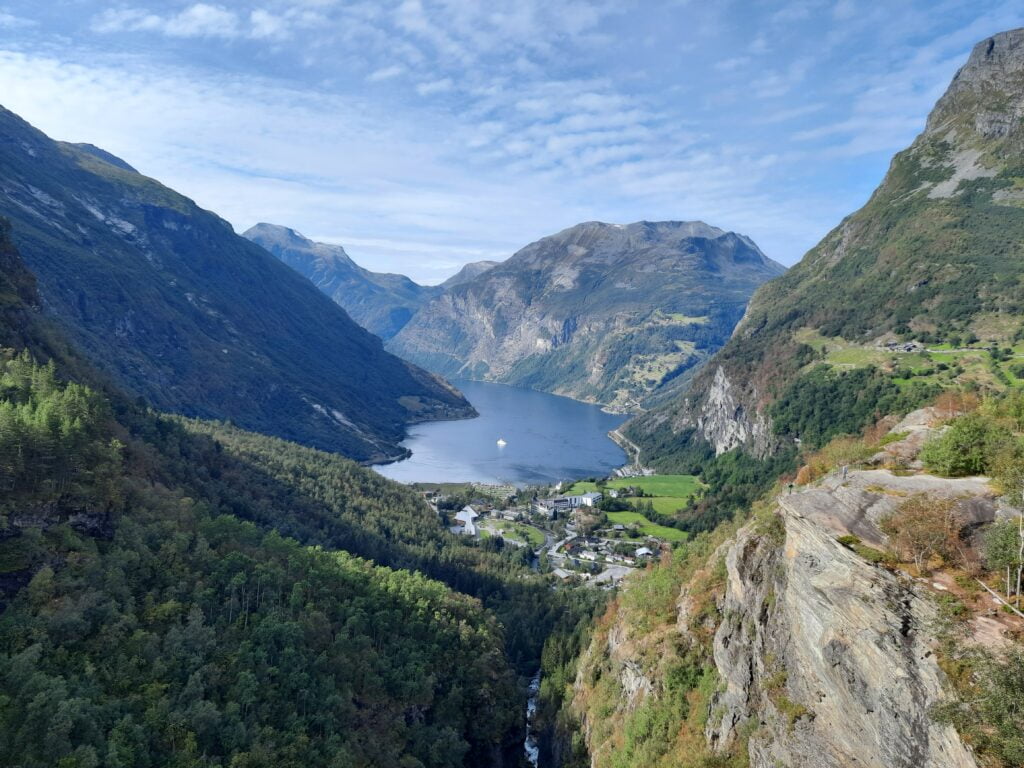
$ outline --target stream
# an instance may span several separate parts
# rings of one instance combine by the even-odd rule
[[[539,747],[533,725],[538,705],[541,674],[539,669],[531,680],[528,688],[527,715],[527,729],[524,741],[524,750],[530,765],[536,768],[539,758]]]

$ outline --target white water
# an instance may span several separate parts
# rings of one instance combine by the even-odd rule
[[[527,731],[524,743],[524,750],[531,766],[538,767],[539,753],[539,747],[533,727],[533,723],[538,705],[541,673],[539,669],[531,680],[528,690],[527,715]]]

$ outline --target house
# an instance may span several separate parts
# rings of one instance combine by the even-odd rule
[[[519,512],[513,509],[507,509],[499,512],[494,512],[495,516],[505,520],[512,521],[516,521],[519,517]]]
[[[564,569],[555,567],[552,571],[552,574],[562,581],[564,581],[570,578],[574,575],[573,573]]]
[[[645,546],[643,546],[636,549],[634,554],[636,558],[647,557],[653,556],[654,552],[649,548]]]
[[[480,515],[471,505],[467,505],[459,512],[455,516],[456,525],[451,528],[453,532],[474,536],[478,533],[475,521]]]
[[[576,509],[583,507],[594,507],[602,500],[603,496],[600,492],[590,492],[578,495],[560,496],[546,501],[557,510],[566,511]]]
[[[613,531],[625,531],[625,526],[622,524],[615,524],[611,527]]]
[[[530,509],[531,513],[541,515],[550,519],[554,519],[556,512],[556,507],[552,500],[535,499],[531,501]]]
[[[590,561],[596,561],[597,557],[597,554],[593,552],[588,550],[589,551],[584,551],[578,556],[582,559]]]

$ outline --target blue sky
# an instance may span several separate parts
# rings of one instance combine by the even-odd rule
[[[844,216],[862,204],[883,175],[891,157],[920,131],[930,108],[977,40],[1024,23],[1024,3],[993,0],[714,0],[490,0],[256,0],[252,2],[0,0],[0,102],[56,138],[98,144],[227,218],[240,231],[260,220],[289,225],[316,239],[341,243],[364,266],[436,283],[468,260],[505,257],[532,240],[584,220],[698,219],[749,235],[773,258],[791,265]]]

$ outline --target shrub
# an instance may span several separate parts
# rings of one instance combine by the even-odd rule
[[[919,456],[927,468],[934,473],[950,477],[957,477],[987,473],[996,455],[1014,442],[1009,430],[983,413],[976,412],[963,415],[954,420],[947,431],[926,443]]]
[[[961,558],[961,545],[960,532],[962,524],[956,509],[956,502],[951,499],[933,499],[921,493],[908,498],[896,512],[881,520],[880,529],[888,535],[898,556],[913,561],[919,573],[924,573],[930,560],[937,555],[947,561],[955,561]]]

